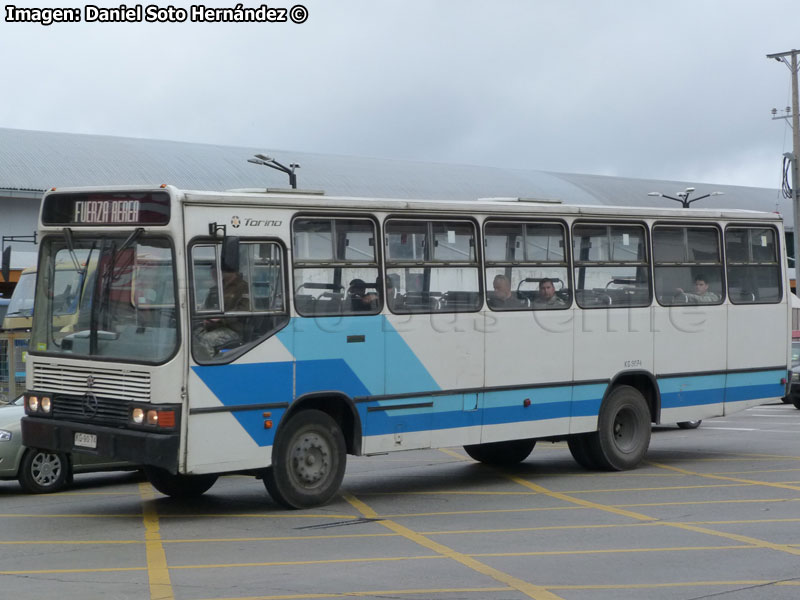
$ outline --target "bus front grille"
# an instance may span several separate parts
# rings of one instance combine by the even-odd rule
[[[98,396],[85,396],[79,397],[54,394],[52,398],[52,413],[55,418],[67,419],[76,421],[93,422],[111,426],[128,424],[130,417],[130,403]]]
[[[100,399],[113,403],[138,401],[149,402],[151,397],[151,388],[150,373],[123,369],[106,369],[89,367],[58,365],[37,362],[32,366],[33,377],[31,389],[40,392],[50,393],[55,395],[72,396],[80,398],[90,393]]]

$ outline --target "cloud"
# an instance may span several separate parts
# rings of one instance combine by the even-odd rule
[[[787,104],[790,78],[787,68],[764,57],[795,46],[800,4],[782,0],[764,6],[741,0],[674,1],[662,4],[609,0],[459,2],[341,1],[334,3],[311,0],[305,24],[66,24],[46,26],[0,22],[0,53],[18,58],[4,66],[14,89],[0,108],[0,126],[169,139],[317,152],[681,180],[720,176],[726,183],[775,187],[781,154],[786,151],[784,124],[770,121],[769,108]]]

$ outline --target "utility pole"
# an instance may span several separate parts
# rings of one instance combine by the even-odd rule
[[[794,217],[794,231],[795,281],[797,282],[800,275],[800,163],[800,116],[800,110],[798,98],[798,55],[800,51],[796,50],[767,55],[768,58],[782,62],[790,69],[792,80],[792,117],[793,139],[793,151],[791,159],[792,167],[792,201]]]

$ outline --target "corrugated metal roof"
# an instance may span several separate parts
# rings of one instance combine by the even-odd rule
[[[775,211],[787,216],[786,225],[791,230],[791,204],[775,189],[591,175],[329,155],[263,148],[236,147],[160,140],[22,130],[0,128],[0,188],[24,190],[66,186],[169,183],[181,188],[218,191],[236,188],[288,187],[288,176],[275,170],[246,162],[257,152],[272,156],[284,164],[300,163],[297,173],[300,188],[321,189],[330,195],[470,200],[485,197],[531,197],[560,199],[566,204],[678,207],[676,202],[646,195],[653,190],[672,195],[690,186],[697,188],[696,195],[721,190],[725,195],[704,199],[696,206]]]

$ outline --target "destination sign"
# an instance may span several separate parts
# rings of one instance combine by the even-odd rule
[[[79,200],[74,203],[74,211],[73,222],[79,224],[135,224],[139,223],[140,200]]]
[[[51,193],[45,199],[42,211],[42,221],[44,225],[107,226],[150,225],[166,225],[170,220],[170,198],[168,192],[120,193]]]

